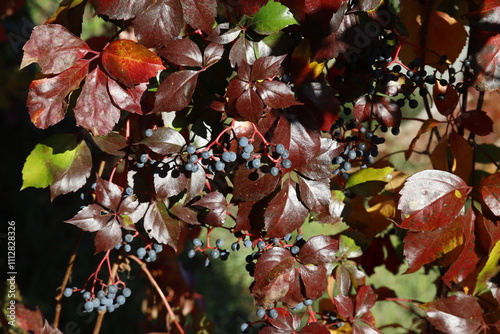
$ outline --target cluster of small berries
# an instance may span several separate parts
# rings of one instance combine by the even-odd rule
[[[220,259],[224,261],[228,259],[230,252],[228,249],[223,249],[222,247],[224,244],[224,239],[220,238],[216,240],[216,247],[207,247],[203,248],[204,242],[198,238],[194,238],[192,242],[194,248],[189,250],[187,256],[190,258],[194,258],[198,252],[205,254],[205,264],[204,262],[205,267],[209,267],[212,263],[211,261],[216,259]],[[207,252],[209,249],[211,253],[207,254]]]
[[[141,247],[137,248],[136,253],[137,257],[142,260],[144,259],[147,262],[153,262],[157,260],[157,254],[163,251],[163,247],[161,244],[153,243],[155,244],[144,246],[146,247]],[[129,253],[133,250],[131,244],[134,239],[134,235],[130,234],[124,234],[123,241],[116,245],[114,249],[121,249],[123,246],[123,250],[127,253]]]
[[[95,295],[92,292],[84,290],[80,290],[81,295],[85,301],[83,307],[86,312],[91,312],[95,310],[102,312],[103,311],[112,312],[119,307],[125,303],[127,298],[131,296],[131,292],[130,288],[125,287],[119,291],[118,285],[110,285],[107,287],[107,291],[102,290],[98,291]],[[62,294],[66,297],[71,297],[75,291],[79,290],[76,288],[66,288]],[[121,292],[121,294],[117,293]]]

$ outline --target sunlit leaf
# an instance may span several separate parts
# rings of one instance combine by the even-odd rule
[[[192,204],[193,205],[201,206],[206,208],[210,210],[205,220],[206,224],[213,226],[222,226],[226,219],[226,213],[228,204],[223,194],[219,192],[210,192],[199,200]]]
[[[78,125],[90,130],[95,135],[105,135],[110,132],[118,121],[120,116],[120,111],[113,103],[109,94],[107,87],[108,76],[97,67],[88,75],[74,109],[75,117]]]
[[[261,34],[265,35],[269,35],[274,33],[290,25],[297,24],[297,22],[288,8],[278,2],[273,2],[275,1],[271,0],[265,5],[259,11],[250,21],[254,31]]]
[[[210,32],[213,25],[215,21],[215,17],[217,13],[217,0],[181,0],[184,18],[187,24],[189,24],[192,28],[197,29],[201,29],[206,32]]]
[[[165,69],[160,58],[156,54],[145,47],[131,40],[119,40],[111,43],[102,51],[102,63],[105,70],[115,80],[127,86],[132,86],[141,83],[148,82],[149,78],[156,76],[159,71]]]
[[[480,110],[471,110],[466,112],[461,113],[459,120],[464,127],[471,132],[480,136],[485,136],[493,132],[493,121],[484,111]]]
[[[497,275],[500,271],[499,262],[500,264],[500,240],[498,240],[490,252],[486,263],[480,272],[478,276],[474,292],[474,295],[481,293],[488,289],[495,287],[490,280]]]
[[[488,39],[482,43],[482,38],[478,38],[478,36],[473,36],[481,46],[477,53],[474,52],[476,72],[476,78],[474,84],[475,88],[481,91],[492,91],[500,88],[500,77],[499,73],[500,69],[500,35],[496,34],[489,38],[485,37],[483,38]]]
[[[68,102],[67,98],[70,93],[79,88],[81,82],[88,73],[89,63],[84,60],[80,60],[72,67],[56,76],[32,81],[30,85],[27,100],[27,105],[31,120],[36,127],[44,129],[61,121],[64,117],[68,106]]]
[[[148,234],[152,237],[159,243],[168,245],[177,250],[177,244],[179,240],[182,224],[180,221],[171,217],[164,202],[160,200],[156,200],[151,203],[144,217],[144,227]]]
[[[151,0],[100,0],[96,2],[96,13],[100,15],[105,15],[112,19],[130,19],[143,12],[155,2]]]
[[[86,43],[62,26],[57,24],[49,24],[45,25],[39,25],[34,28],[30,38],[23,48],[24,54],[20,67],[21,69],[35,62],[39,64],[44,74],[57,74],[66,70],[75,65],[77,61],[85,56],[91,50]]]
[[[156,93],[154,111],[175,111],[183,109],[191,102],[193,94],[195,90],[199,73],[198,71],[190,70],[182,70],[171,74],[162,81]]]
[[[143,144],[150,148],[154,152],[165,155],[181,151],[182,147],[186,146],[186,142],[183,136],[177,131],[171,128],[167,127],[162,127],[155,130],[151,136],[144,139],[138,144]]]
[[[431,231],[444,226],[452,222],[457,216],[463,212],[463,207],[468,194],[471,189],[464,181],[455,175],[447,172],[436,170],[425,170],[415,174],[408,178],[403,188],[400,192],[401,198],[398,205],[398,209],[402,211],[402,217],[403,221],[400,226],[405,229],[425,231]]]
[[[496,216],[500,216],[500,172],[495,173],[489,176],[481,183],[480,188],[481,195],[485,203],[488,207]]]
[[[178,39],[171,41],[166,44],[165,48],[158,50],[158,53],[163,57],[169,62],[174,64],[183,66],[202,67],[202,55],[200,50],[196,43],[189,39],[186,38],[182,39]]]

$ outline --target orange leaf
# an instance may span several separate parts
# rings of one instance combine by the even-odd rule
[[[158,71],[165,69],[160,58],[156,54],[140,44],[129,40],[119,40],[108,45],[102,52],[102,63],[107,73],[114,79],[125,85],[130,86],[148,81],[152,77],[156,75]]]

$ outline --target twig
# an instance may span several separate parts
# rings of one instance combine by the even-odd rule
[[[167,311],[175,325],[181,334],[185,333],[176,318],[176,316],[171,307],[164,294],[162,290],[159,286],[155,279],[150,272],[147,267],[146,264],[136,257],[137,256],[132,255],[128,255],[128,257],[132,259],[140,265],[141,269],[145,272],[149,279],[151,283],[155,288],[160,296],[167,310]]]
[[[62,307],[62,300],[65,289],[69,280],[70,275],[71,275],[74,262],[75,262],[77,251],[80,245],[83,234],[83,231],[80,231],[79,235],[76,242],[73,253],[70,258],[66,271],[65,275],[61,284],[61,289],[59,293],[55,298],[56,302],[55,317],[54,315],[53,327],[58,329],[60,319],[60,315]]]

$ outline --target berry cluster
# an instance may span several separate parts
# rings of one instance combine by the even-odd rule
[[[103,290],[98,291],[95,295],[90,291],[80,290],[81,295],[85,301],[83,307],[86,312],[91,312],[95,310],[102,312],[106,311],[111,313],[125,303],[127,298],[131,296],[131,292],[130,288],[125,287],[119,291],[118,285],[110,285],[107,287],[107,291]],[[66,297],[71,297],[75,291],[79,290],[76,288],[66,288],[62,294]],[[121,294],[117,293],[121,292]]]
[[[136,253],[137,257],[142,260],[144,259],[147,262],[153,262],[157,260],[157,254],[163,251],[163,247],[161,244],[153,243],[155,244],[149,244],[143,247],[137,248]],[[115,248],[117,250],[123,247],[123,249],[126,253],[130,253],[132,249],[131,243],[134,239],[136,235],[127,234],[123,237],[123,241],[116,245]]]
[[[205,267],[209,267],[211,265],[211,261],[219,258],[223,261],[227,260],[229,256],[230,251],[221,247],[225,244],[224,239],[219,238],[216,240],[215,247],[208,246],[204,248],[204,242],[198,238],[194,238],[192,242],[194,248],[189,250],[187,254],[189,258],[194,258],[197,252],[205,254]],[[208,250],[211,253],[207,254]]]

